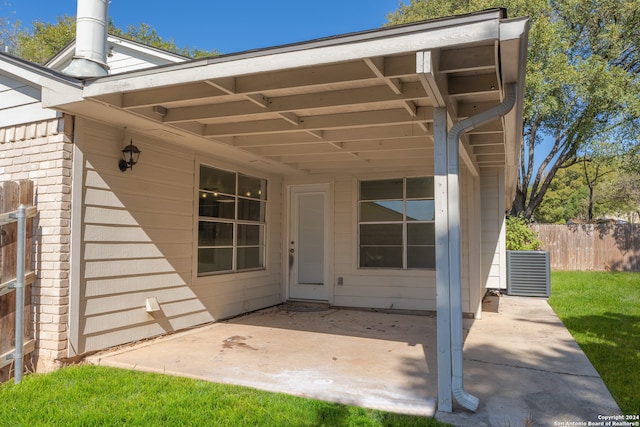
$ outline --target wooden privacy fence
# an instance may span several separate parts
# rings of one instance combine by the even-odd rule
[[[35,280],[35,274],[32,270],[32,242],[33,218],[36,212],[33,206],[20,211],[25,215],[24,222],[25,240],[19,243],[19,238],[17,218],[20,205],[31,206],[33,199],[33,183],[28,181],[0,183],[0,223],[1,227],[0,246],[1,250],[0,259],[0,382],[7,380],[10,376],[13,366],[17,382],[22,375],[23,366],[15,366],[16,360],[24,360],[24,355],[32,352],[35,347],[31,315],[31,286]],[[16,326],[16,299],[25,301],[23,305],[22,330],[23,352],[16,352]],[[18,246],[23,244],[24,252],[24,269],[17,264]],[[23,270],[24,274],[22,281],[17,280],[17,270]],[[19,289],[21,285],[25,285],[23,289]]]
[[[590,270],[613,271],[640,271],[640,224],[576,224],[566,225],[544,224],[532,224],[532,229],[536,231],[543,244],[543,249],[550,252],[550,264],[552,270]]]

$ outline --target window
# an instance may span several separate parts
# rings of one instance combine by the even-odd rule
[[[198,259],[198,276],[222,272],[234,272],[264,268],[265,250],[265,228],[267,189],[266,180],[201,165],[199,183]]]
[[[389,268],[416,269],[435,268],[435,225],[434,186],[433,177],[412,177],[394,179],[363,181],[359,182],[359,267],[364,268]]]

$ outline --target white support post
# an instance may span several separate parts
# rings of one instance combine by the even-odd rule
[[[447,113],[446,108],[434,108],[434,187],[436,249],[437,332],[438,376],[438,411],[452,412],[452,369],[451,336],[450,292],[449,279],[449,231],[448,212],[447,153]]]

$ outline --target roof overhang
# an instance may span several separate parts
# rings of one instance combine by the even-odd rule
[[[0,53],[0,70],[3,74],[7,75],[16,80],[21,81],[27,85],[42,90],[41,100],[44,107],[48,107],[52,102],[56,105],[64,104],[70,102],[77,102],[83,100],[83,86],[81,81],[46,68],[7,54]]]
[[[109,34],[107,36],[107,48],[110,52],[115,47],[119,47],[133,52],[170,63],[184,62],[190,58],[177,54],[117,36]],[[76,44],[75,39],[68,44],[54,56],[45,63],[45,67],[55,70],[60,71],[66,68],[72,60],[75,53]]]
[[[474,130],[462,137],[462,159],[475,175],[483,167],[507,167],[507,182],[515,176],[522,130],[522,102],[526,56],[528,19],[507,20],[502,8],[477,13],[358,33],[284,46],[186,62],[86,81],[82,97],[91,102],[61,103],[58,108],[76,114],[96,117],[147,134],[236,160],[244,159],[272,172],[289,173],[338,173],[342,171],[375,171],[431,168],[433,161],[433,108],[445,106],[452,123],[498,104],[503,99],[505,84],[516,83],[518,87],[517,107],[506,116]]]

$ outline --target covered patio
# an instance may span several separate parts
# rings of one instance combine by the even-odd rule
[[[288,301],[316,301],[332,306],[437,312],[438,367],[420,351],[428,373],[439,372],[438,408],[451,412],[453,398],[472,411],[479,403],[462,388],[462,313],[480,317],[484,289],[503,279],[503,212],[514,191],[521,134],[528,19],[507,17],[503,8],[271,48],[85,79],[82,88],[62,95],[44,88],[43,105],[64,112],[73,123],[72,253],[69,296],[69,353],[85,353],[235,316]],[[134,168],[116,168],[124,144],[134,144],[143,152]]]
[[[96,354],[88,362],[101,365],[191,377],[215,382],[242,385],[265,390],[395,412],[435,417],[458,427],[475,427],[509,425],[553,425],[557,423],[600,421],[599,416],[621,414],[620,410],[595,369],[544,298],[502,297],[499,303],[486,302],[482,321],[465,320],[465,359],[468,390],[481,399],[476,414],[457,408],[452,414],[436,410],[437,387],[435,315],[426,313],[405,314],[364,310],[341,309],[316,305],[286,304],[199,328]]]

